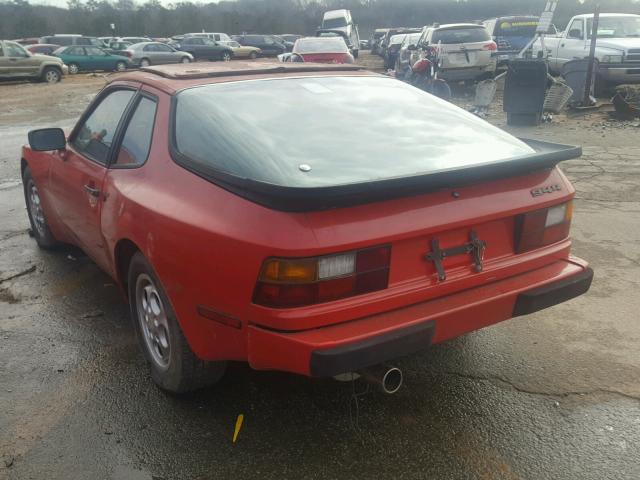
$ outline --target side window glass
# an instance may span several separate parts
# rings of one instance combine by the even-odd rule
[[[583,30],[583,21],[580,19],[576,19],[572,24],[569,30],[570,36],[570,38],[580,39],[584,39]]]
[[[13,43],[7,42],[6,41],[5,45],[7,52],[7,56],[10,57],[27,57],[28,55],[24,49],[18,45]]]
[[[100,163],[105,164],[107,159],[116,129],[127,106],[135,92],[128,90],[118,90],[111,93],[101,101],[82,125],[72,143],[76,150],[81,153]]]
[[[144,164],[149,153],[152,137],[156,108],[156,102],[146,97],[142,97],[135,110],[128,124],[115,164],[119,166],[136,166]]]

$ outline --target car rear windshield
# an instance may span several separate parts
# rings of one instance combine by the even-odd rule
[[[477,26],[479,27],[457,27],[437,30],[433,35],[432,43],[452,44],[471,43],[483,42],[492,40],[491,39],[489,34],[485,27]]]
[[[338,28],[347,26],[347,21],[345,17],[336,17],[338,18],[334,18],[324,19],[322,23],[322,28],[328,29],[331,28]]]
[[[392,79],[374,76],[325,76],[243,81],[205,85],[184,90],[177,94],[173,138],[174,158],[181,164],[200,173],[214,177],[218,171],[236,177],[287,187],[323,187],[344,185],[426,174],[529,154],[534,151],[521,141],[484,121],[425,92]],[[362,118],[377,118],[375,122],[363,129]]]
[[[496,36],[511,37],[534,37],[538,24],[538,19],[535,17],[516,17],[514,18],[510,18],[498,19],[494,33]]]

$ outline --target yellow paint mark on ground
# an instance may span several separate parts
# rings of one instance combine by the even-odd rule
[[[236,443],[236,441],[243,423],[244,418],[244,414],[239,414],[236,421],[235,426],[235,428],[233,438],[233,443]]]

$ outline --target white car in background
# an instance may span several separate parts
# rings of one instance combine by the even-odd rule
[[[422,49],[431,47],[437,49],[441,63],[438,76],[443,79],[450,82],[463,81],[473,81],[491,77],[495,74],[497,62],[495,55],[498,48],[484,25],[459,23],[436,26],[425,31],[426,37],[422,40]]]

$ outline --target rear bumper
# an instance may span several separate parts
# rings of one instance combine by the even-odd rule
[[[495,72],[497,65],[497,61],[494,59],[490,64],[481,66],[467,67],[463,67],[459,68],[451,67],[440,69],[437,76],[447,81],[455,81],[472,80],[490,72]]]
[[[255,325],[248,326],[248,361],[253,368],[280,370],[312,376],[331,376],[360,369],[424,350],[431,345],[516,316],[528,314],[571,299],[584,293],[589,289],[594,273],[581,259],[573,258],[569,260],[561,260],[536,270],[454,294],[391,311],[332,326],[297,332],[274,331]]]

